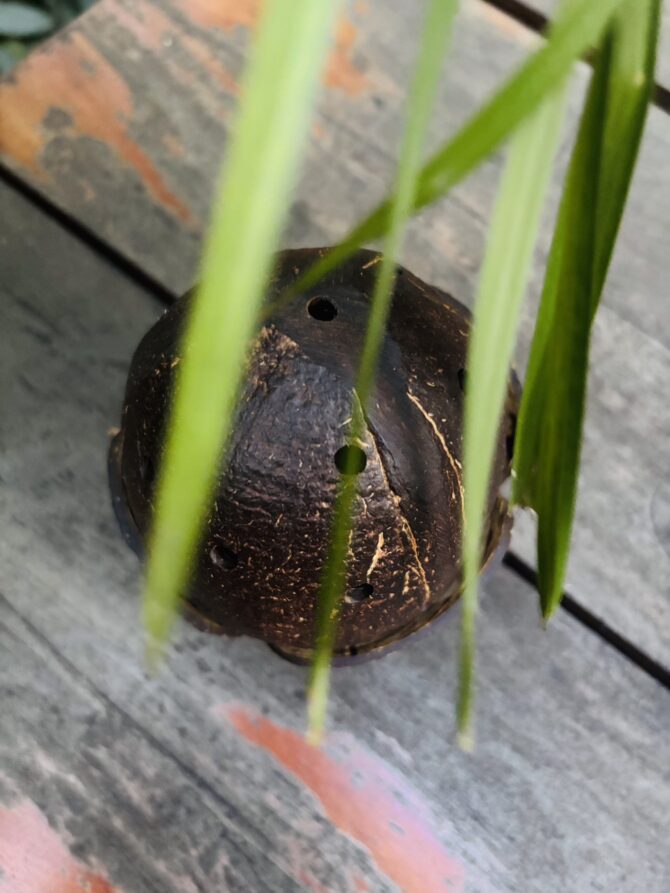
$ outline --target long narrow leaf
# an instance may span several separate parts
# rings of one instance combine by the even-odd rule
[[[599,193],[597,245],[594,270],[592,315],[596,311],[605,281],[624,209],[650,102],[653,96],[656,59],[662,0],[629,0],[617,13],[612,31],[612,58],[609,72],[607,117],[603,142],[602,177]]]
[[[395,197],[390,209],[384,252],[378,268],[368,324],[355,386],[351,425],[348,434],[349,440],[362,441],[365,435],[365,408],[373,388],[379,355],[388,316],[395,277],[395,263],[401,251],[406,224],[414,206],[424,141],[439,80],[439,76],[457,8],[457,0],[429,0],[416,68],[408,99],[407,120],[398,162]],[[345,582],[345,568],[352,523],[352,510],[356,493],[355,475],[344,473],[333,513],[331,546],[320,589],[316,644],[309,693],[309,737],[314,743],[319,740],[324,729],[329,683],[330,665]]]
[[[566,77],[574,61],[598,41],[603,30],[618,7],[631,0],[578,0],[553,29],[548,41],[530,57],[457,133],[454,137],[443,145],[423,167],[419,176],[413,207],[415,211],[443,197],[507,139],[519,125]],[[298,292],[311,286],[353,254],[361,244],[375,240],[387,232],[395,196],[390,196],[349,232],[345,238],[311,268],[267,313],[274,313],[281,304],[290,301]]]
[[[230,433],[242,369],[299,164],[300,150],[304,145],[320,67],[337,5],[335,0],[294,0],[289,17],[283,0],[267,0],[245,79],[242,106],[220,183],[202,267],[202,283],[190,315],[160,478],[155,521],[152,532],[143,614],[151,645],[156,650],[168,635],[179,598],[188,583],[190,568],[224,445]]]
[[[460,744],[468,750],[472,743],[474,636],[478,576],[481,565],[484,518],[496,440],[507,389],[508,373],[513,351],[522,299],[527,284],[540,216],[552,168],[565,109],[566,84],[564,84],[520,126],[512,141],[491,224],[488,244],[475,304],[473,327],[468,350],[468,388],[466,394],[464,428],[464,525],[463,548],[464,584],[460,654],[460,679],[458,721]]]
[[[518,428],[514,493],[515,501],[532,506],[538,512],[538,578],[543,616],[548,619],[560,602],[573,522],[581,442],[591,324],[598,306],[633,171],[653,83],[660,3],[655,0],[628,0],[619,11],[601,45],[568,174],[555,231],[527,374]]]
[[[606,87],[611,55],[611,42],[608,36],[601,46],[566,182],[538,319],[538,339],[532,350],[527,377],[528,392],[524,395],[519,424],[519,461],[516,481],[518,490],[527,478],[525,465],[532,434],[535,450],[529,503],[538,511],[538,574],[542,613],[547,618],[560,600],[560,588],[556,591],[556,581],[562,578],[568,550],[581,436],[588,348],[593,261],[596,248],[597,201],[606,103]]]

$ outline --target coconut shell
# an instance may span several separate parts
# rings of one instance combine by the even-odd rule
[[[266,320],[251,351],[226,467],[220,474],[186,601],[191,614],[217,633],[259,637],[290,658],[307,661],[314,644],[317,595],[328,548],[332,510],[340,477],[353,392],[379,257],[375,252],[361,251],[312,289]],[[469,311],[454,298],[398,267],[390,317],[381,352],[375,390],[366,409],[366,432],[356,452],[358,497],[335,654],[343,658],[372,653],[408,636],[441,614],[459,597],[461,583],[462,431]],[[113,445],[110,462],[117,512],[127,535],[141,551],[149,529],[171,391],[180,357],[180,341],[190,300],[186,295],[164,314],[142,340],[132,360],[123,407],[122,428]],[[489,497],[485,562],[491,558],[509,526],[507,505],[498,490],[509,473],[519,388],[512,375],[495,454],[494,472]],[[325,249],[285,251],[278,257],[267,300],[273,302]]]

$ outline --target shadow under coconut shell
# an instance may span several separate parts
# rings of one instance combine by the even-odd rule
[[[320,573],[327,553],[331,513],[340,474],[348,468],[357,474],[358,505],[334,660],[336,665],[361,661],[386,651],[442,616],[460,595],[461,481],[460,445],[469,313],[459,302],[404,271],[397,277],[389,323],[381,353],[376,388],[366,412],[366,442],[344,443],[353,386],[368,313],[378,254],[363,250],[265,323],[252,352],[225,474],[221,474],[184,612],[198,627],[220,634],[257,636],[279,654],[297,663],[308,663],[312,651]],[[109,447],[109,475],[115,512],[126,541],[141,558],[153,508],[153,491],[184,321],[190,298],[186,296],[170,308],[141,341],[132,360],[125,397],[122,428]],[[484,564],[486,568],[507,549],[511,524],[506,502],[497,492],[509,473],[519,395],[518,381],[511,375],[488,504],[489,522]],[[327,249],[285,251],[279,256],[267,296],[271,303]]]

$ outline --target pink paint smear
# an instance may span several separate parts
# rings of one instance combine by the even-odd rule
[[[315,749],[299,734],[241,706],[224,707],[224,716],[245,739],[268,753],[295,778],[305,785],[320,802],[325,813],[333,825],[365,847],[380,870],[406,893],[460,893],[465,885],[463,864],[448,854],[434,831],[434,821],[429,806],[406,780],[384,762],[359,745],[348,735],[332,735],[324,749]],[[357,878],[357,889],[361,891],[368,889],[363,878]]]
[[[94,873],[75,859],[40,811],[28,800],[10,808],[0,807],[0,893],[121,893],[103,877]]]

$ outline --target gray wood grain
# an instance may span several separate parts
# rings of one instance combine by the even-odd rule
[[[661,19],[661,30],[659,38],[657,65],[657,82],[666,88],[670,86],[670,11],[667,4],[662,4]],[[541,12],[550,18],[554,15],[559,5],[560,0],[527,0],[526,5]]]
[[[144,726],[97,689],[74,664],[54,651],[42,634],[21,619],[0,596],[2,735],[0,742],[0,792],[10,820],[23,823],[32,839],[24,844],[29,855],[25,865],[17,868],[17,857],[3,848],[0,857],[3,885],[8,891],[27,890],[38,893],[47,889],[49,872],[56,876],[58,864],[49,864],[50,850],[45,841],[59,840],[71,859],[90,869],[99,885],[109,881],[126,891],[173,891],[223,889],[270,891],[298,889],[296,880],[267,843],[261,829],[252,831],[223,794],[192,772]],[[0,841],[7,832],[7,825],[0,826]],[[47,820],[52,832],[42,827]]]
[[[373,663],[336,672],[331,708],[331,734],[321,762],[304,753],[294,733],[304,725],[304,670],[281,661],[259,642],[212,638],[180,622],[166,663],[154,679],[144,674],[138,612],[139,569],[114,526],[104,470],[108,428],[117,421],[126,366],[136,340],[160,310],[154,301],[6,188],[0,186],[2,295],[2,381],[7,383],[2,416],[0,584],[2,723],[0,751],[3,800],[8,809],[39,809],[76,858],[126,893],[204,890],[410,891],[459,890],[464,873],[467,891],[586,891],[630,887],[665,893],[670,877],[665,851],[670,737],[669,693],[563,612],[547,633],[540,632],[533,592],[505,569],[487,582],[480,626],[478,750],[468,757],[452,746],[457,612],[399,651]],[[432,866],[449,873],[449,886]],[[389,828],[389,814],[404,833]]]

